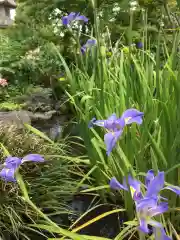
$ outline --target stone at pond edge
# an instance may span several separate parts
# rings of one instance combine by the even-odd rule
[[[20,129],[24,128],[24,124],[31,124],[31,121],[34,120],[40,119],[47,120],[51,118],[54,113],[55,115],[56,111],[50,111],[46,113],[34,113],[27,111],[21,110],[19,111],[14,111],[4,112],[0,112],[0,128],[4,127],[4,128],[8,127],[15,126],[19,129]]]

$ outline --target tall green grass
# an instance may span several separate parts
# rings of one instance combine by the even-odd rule
[[[4,163],[5,156],[10,155],[21,157],[29,153],[39,153],[43,155],[46,161],[46,164],[37,164],[29,163],[25,164],[20,168],[20,172],[25,180],[25,185],[27,189],[29,197],[33,203],[37,207],[52,220],[59,220],[58,224],[66,228],[68,227],[68,215],[73,213],[67,203],[71,202],[74,194],[77,190],[78,180],[79,176],[72,176],[72,172],[78,172],[80,163],[82,163],[83,159],[76,157],[70,156],[70,151],[69,140],[66,138],[58,142],[54,142],[43,133],[32,127],[33,126],[26,125],[26,126],[30,132],[16,132],[11,129],[11,133],[6,132],[6,138],[1,135],[1,139],[3,143],[0,143],[1,149],[1,164]],[[23,195],[25,193],[21,193],[17,183],[11,183],[1,180],[0,187],[1,185],[0,216],[0,236],[4,239],[9,239],[11,236],[14,239],[30,239],[34,231],[36,237],[46,236],[46,232],[41,232],[39,228],[35,230],[32,226],[30,228],[29,224],[38,223],[42,222],[42,218],[30,204],[30,207]]]
[[[166,172],[166,181],[175,185],[180,185],[180,96],[180,78],[178,44],[180,37],[178,30],[173,36],[173,41],[167,48],[166,35],[160,31],[156,47],[156,52],[151,52],[151,44],[147,45],[144,49],[138,50],[130,48],[128,52],[123,50],[122,44],[112,50],[112,57],[107,59],[105,52],[107,48],[102,39],[98,33],[98,46],[86,53],[76,65],[76,66],[70,69],[60,54],[59,56],[66,71],[69,87],[67,93],[76,111],[78,121],[80,125],[81,133],[92,167],[96,166],[95,171],[92,173],[96,181],[97,186],[107,185],[111,176],[116,176],[119,180],[130,171],[135,175],[141,176],[150,169],[158,170]],[[116,113],[119,117],[126,109],[134,107],[145,113],[142,126],[133,125],[125,130],[115,149],[109,157],[106,156],[103,138],[104,134],[104,130],[99,128],[88,129],[88,124],[92,117],[99,119],[105,119],[113,113]],[[178,206],[179,201],[173,193],[168,195],[172,207]],[[132,215],[132,205],[130,202],[129,197],[125,196],[126,208],[131,209],[128,214]],[[179,220],[179,215],[173,214],[173,220]],[[143,39],[146,44],[148,39]],[[148,36],[145,32],[143,36]]]

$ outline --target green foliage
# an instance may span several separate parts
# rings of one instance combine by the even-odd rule
[[[3,112],[3,110],[8,111],[18,110],[22,109],[23,106],[24,108],[24,104],[18,104],[11,102],[2,102],[4,103],[0,103],[0,108]]]
[[[45,158],[47,163],[41,165],[29,163],[25,164],[21,167],[20,172],[26,180],[29,196],[38,207],[49,214],[50,214],[50,218],[57,216],[62,220],[62,225],[67,223],[68,215],[71,209],[65,204],[72,199],[77,183],[73,178],[73,181],[68,171],[69,165],[73,169],[73,164],[66,160],[66,156],[68,156],[68,152],[65,150],[69,147],[64,142],[55,144],[56,143],[50,143],[31,133],[25,132],[23,133],[11,128],[9,132],[3,132],[5,129],[1,129],[0,137],[9,152],[16,156],[20,157],[30,153],[41,153]],[[28,224],[40,221],[40,218],[34,210],[26,204],[21,196],[17,184],[7,183],[1,180],[1,198],[0,207],[1,211],[0,218],[0,222],[1,236],[7,237],[12,234],[18,239],[29,234]],[[2,163],[5,155],[1,154]],[[77,168],[74,164],[74,170]]]
[[[53,52],[49,44],[51,41],[55,44],[63,56],[71,63],[75,61],[74,49],[78,47],[72,36],[72,32],[62,26],[61,21],[62,16],[71,12],[80,12],[89,18],[89,22],[87,26],[82,28],[81,37],[80,41],[83,43],[86,39],[85,34],[89,34],[94,23],[93,6],[91,0],[65,0],[54,0],[49,3],[47,0],[41,0],[35,4],[35,1],[23,0],[19,0],[18,4],[16,17],[14,25],[1,34],[0,49],[1,53],[0,66],[0,70],[3,75],[8,77],[12,82],[17,81],[20,83],[24,82],[33,83],[37,82],[47,85],[51,85],[51,81],[57,78],[61,73],[62,66],[58,59],[57,55]],[[162,27],[161,25],[172,27],[172,20],[174,28],[178,26],[176,21],[178,14],[176,10],[176,17],[172,18],[169,14],[168,5],[163,1],[158,1],[158,5],[148,1],[148,6],[146,9],[146,3],[141,1],[139,6],[136,7],[136,10],[132,10],[131,1],[121,0],[122,1],[113,0],[109,1],[100,0],[95,1],[96,9],[96,13],[100,21],[101,31],[108,42],[108,47],[115,44],[121,37],[121,43],[126,44],[130,44],[135,41],[142,40],[145,28],[147,31],[147,37],[156,42],[158,29]],[[147,16],[144,12],[144,7],[147,11]],[[173,9],[174,5],[169,5]],[[131,21],[132,27],[129,27]],[[109,30],[110,34],[106,31]]]
[[[32,40],[26,37],[25,42],[22,38],[21,41],[15,40],[9,38],[5,38],[1,38],[2,47],[1,51],[0,68],[1,74],[8,79],[10,83],[18,82],[21,86],[25,83],[42,84],[47,85],[51,85],[51,81],[58,76],[61,72],[61,63],[57,59],[56,55],[51,50],[48,41],[44,42],[42,41],[33,44]],[[36,40],[40,41],[37,36]]]
[[[15,24],[1,35],[0,44],[0,73],[9,80],[9,87],[1,89],[1,109],[13,110],[21,108],[22,104],[17,104],[14,99],[17,96],[33,92],[34,85],[41,84],[53,87],[60,75],[63,67],[66,73],[65,85],[67,94],[76,111],[78,121],[80,125],[80,133],[85,144],[89,161],[82,161],[92,167],[86,175],[80,174],[83,178],[78,185],[71,177],[70,172],[78,172],[77,166],[83,159],[69,157],[70,152],[63,152],[64,146],[60,144],[55,144],[51,141],[47,143],[41,140],[33,134],[21,133],[14,131],[4,132],[5,129],[1,129],[0,136],[4,144],[13,155],[22,156],[32,151],[43,154],[48,161],[44,166],[35,166],[30,164],[22,167],[20,171],[26,179],[29,197],[25,186],[21,180],[20,185],[24,198],[22,198],[17,187],[10,184],[1,183],[2,196],[1,201],[0,227],[3,233],[9,231],[13,233],[17,238],[24,235],[25,227],[24,216],[33,222],[39,223],[35,227],[77,239],[99,239],[92,237],[74,235],[60,228],[46,217],[40,210],[51,208],[53,216],[62,211],[67,212],[65,204],[72,196],[77,187],[92,176],[95,181],[93,188],[87,191],[99,190],[104,199],[107,193],[116,201],[117,196],[110,193],[107,186],[110,178],[115,175],[120,181],[129,171],[140,177],[152,167],[156,172],[158,169],[166,171],[166,178],[169,183],[178,185],[180,180],[179,175],[179,155],[180,135],[179,116],[180,101],[179,94],[180,90],[179,79],[179,55],[177,51],[180,38],[179,32],[174,30],[179,27],[179,15],[174,1],[139,1],[139,5],[134,11],[129,1],[105,0],[95,1],[94,9],[91,1],[79,0],[54,0],[50,2],[46,0],[41,0],[37,2],[28,0],[19,0]],[[99,119],[104,119],[114,112],[120,116],[124,110],[133,107],[137,108],[145,113],[143,125],[139,127],[133,125],[124,131],[123,137],[118,143],[111,156],[107,159],[103,140],[104,130],[96,128],[90,131],[87,126],[90,119],[95,116]],[[73,32],[61,25],[60,17],[73,11],[79,12],[90,18],[87,26],[82,28],[80,41],[84,42],[89,35],[96,36],[100,47],[91,51],[84,56],[80,56],[78,43],[75,39],[79,33],[78,28]],[[129,196],[123,196],[126,208],[131,219],[133,219],[133,206]],[[179,213],[173,212],[170,217],[179,232]],[[144,49],[138,50],[129,46],[137,40],[142,40],[144,44]],[[172,209],[179,204],[179,200],[171,194],[167,195],[170,200]],[[122,239],[131,229],[126,227],[115,239]],[[105,51],[112,51],[112,56],[106,57]]]
[[[96,180],[96,184],[102,186],[107,184],[113,175],[120,179],[130,171],[135,175],[146,172],[150,169],[159,170],[167,172],[166,181],[172,184],[179,185],[179,151],[180,139],[179,134],[180,130],[179,121],[180,117],[179,112],[179,69],[177,48],[180,36],[178,31],[175,35],[169,51],[164,38],[164,47],[157,43],[157,48],[156,53],[150,52],[147,48],[134,52],[130,50],[128,54],[124,54],[123,50],[119,51],[112,49],[112,56],[107,60],[104,54],[104,45],[97,49],[93,49],[82,58],[82,62],[77,64],[73,70],[69,69],[62,56],[60,58],[66,71],[70,88],[66,91],[76,110],[81,127],[81,135],[84,141],[92,167],[97,167],[93,174]],[[110,157],[106,156],[103,138],[104,133],[103,129],[98,128],[91,130],[88,129],[88,123],[95,115],[97,119],[105,119],[115,112],[119,117],[125,109],[132,108],[136,108],[145,113],[143,125],[139,127],[133,125],[124,131],[123,136],[118,142],[116,149],[114,149]],[[180,200],[172,194],[168,195],[172,207],[178,206]],[[129,212],[129,216],[132,216],[132,206],[129,197],[125,195],[125,205]],[[175,223],[175,218],[178,222],[179,214],[174,213],[171,220]],[[177,230],[180,224],[176,224]],[[163,57],[160,55],[163,50]]]

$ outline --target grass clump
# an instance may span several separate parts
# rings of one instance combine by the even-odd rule
[[[20,172],[25,179],[30,197],[37,206],[44,212],[52,216],[57,216],[63,220],[58,223],[61,225],[68,225],[68,214],[70,210],[67,204],[71,200],[76,189],[76,180],[72,178],[69,169],[72,164],[64,158],[68,154],[67,149],[67,145],[64,140],[58,143],[49,143],[45,140],[35,134],[23,129],[12,128],[7,129],[1,128],[0,133],[0,137],[2,140],[2,150],[6,147],[10,153],[14,156],[22,157],[30,153],[38,153],[44,156],[46,162],[40,165],[31,163],[26,163],[20,168]],[[3,238],[11,237],[13,236],[17,239],[25,237],[26,239],[33,234],[29,230],[28,224],[39,221],[40,219],[36,212],[27,204],[21,196],[17,183],[7,183],[1,180],[1,200],[0,207],[1,211],[0,218],[0,224],[1,234]],[[3,164],[5,156],[3,151],[1,151],[1,161]]]

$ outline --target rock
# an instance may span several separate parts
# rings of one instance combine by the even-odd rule
[[[34,113],[27,111],[21,110],[19,111],[1,112],[0,113],[0,128],[3,127],[8,127],[15,126],[19,129],[24,128],[24,124],[32,124],[30,123],[34,120],[48,120],[52,118],[53,114],[54,114],[57,112],[54,110],[44,113]]]
[[[23,128],[25,123],[30,124],[31,124],[31,119],[27,111],[22,111],[22,110],[20,111],[16,111],[4,112],[0,112],[0,128],[5,127],[3,128],[8,127],[15,126],[19,129]]]
[[[52,89],[48,88],[42,88],[40,87],[35,90],[35,91],[25,95],[16,97],[14,100],[17,102],[21,104],[23,103],[24,105],[23,109],[32,112],[45,112],[53,110],[54,106],[53,105]]]
[[[52,110],[56,110],[59,114],[69,114],[70,110],[70,106],[68,97],[64,94],[61,95],[59,100],[55,99],[54,99],[52,91],[52,89],[48,88],[37,88],[36,91],[30,94],[26,95],[19,96],[13,99],[14,101],[20,105],[22,105],[22,109],[25,110],[32,112],[47,112]]]
[[[51,119],[53,115],[57,113],[56,110],[53,110],[43,113],[38,112],[34,113],[27,111],[26,111],[29,115],[32,121],[35,120],[39,120],[37,119],[42,120],[47,120]]]
[[[72,117],[68,100],[67,96],[64,94],[61,95],[61,99],[57,100],[53,99],[53,94],[52,89],[48,88],[36,87],[24,95],[13,98],[13,102],[17,103],[22,108],[18,109],[11,109],[8,111],[4,110],[0,111],[0,128],[5,126],[9,128],[11,126],[15,126],[19,129],[23,129],[25,123],[31,125],[47,135],[53,140],[56,141],[63,137],[65,133],[64,129],[66,129],[69,121]],[[66,133],[69,134],[70,132]]]
[[[67,118],[70,116],[64,115],[54,115],[51,119],[44,121],[46,120],[34,120],[32,123],[32,125],[40,131],[45,133],[48,136],[54,141],[57,141],[63,137],[65,132],[66,126],[69,119]]]

